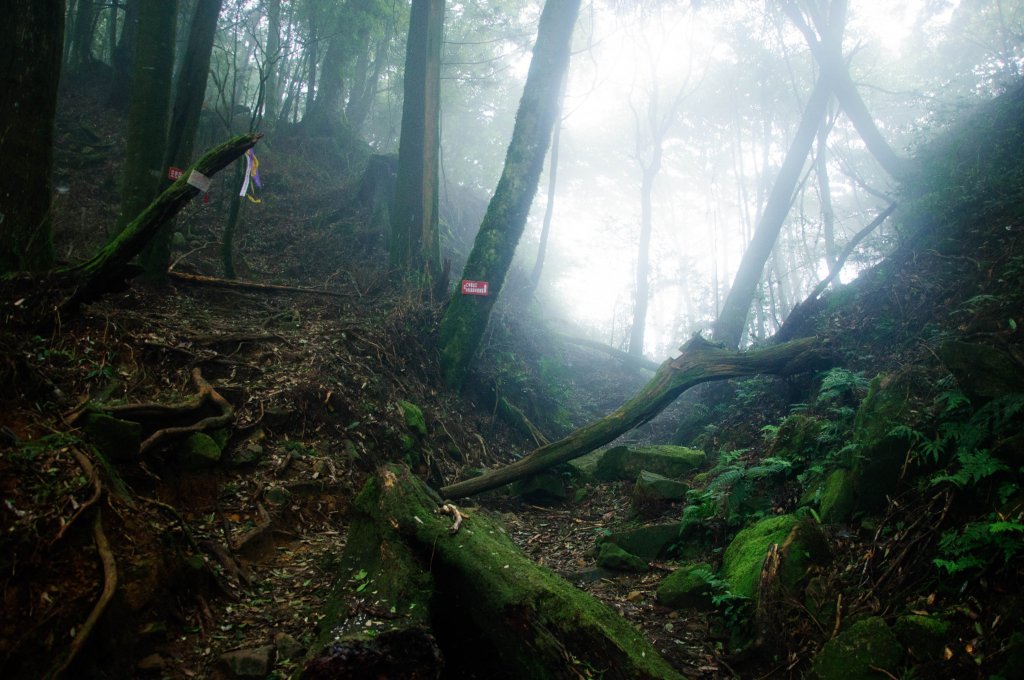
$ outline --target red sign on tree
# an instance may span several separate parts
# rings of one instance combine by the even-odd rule
[[[183,174],[183,170],[177,167],[171,166],[168,170],[167,175],[168,179],[174,181],[180,178]]]
[[[488,296],[488,282],[484,281],[463,280],[461,286],[461,291],[463,295],[469,295]]]

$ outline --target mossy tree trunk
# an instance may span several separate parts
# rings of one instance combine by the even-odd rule
[[[94,298],[103,292],[120,285],[132,259],[138,255],[163,224],[174,217],[185,204],[199,193],[199,189],[189,184],[188,180],[193,170],[206,177],[211,177],[252,148],[260,138],[260,134],[247,134],[238,136],[208,151],[175,182],[144,210],[109,243],[87,262],[63,271],[83,278],[75,293],[64,306],[69,307]]]
[[[174,52],[175,29],[177,14],[177,0],[142,2],[140,9],[136,54],[127,132],[127,145],[121,196],[121,207],[116,229],[120,232],[136,218],[156,196],[166,171],[164,163]],[[155,277],[163,277],[163,270],[148,272]]]
[[[446,384],[457,388],[461,386],[479,346],[495,301],[499,295],[523,230],[537,187],[553,129],[558,117],[559,89],[569,62],[572,36],[580,4],[579,0],[547,0],[541,15],[537,38],[503,171],[478,233],[463,272],[463,279],[487,281],[490,289],[488,296],[465,296],[456,292],[440,323],[441,366]]]
[[[806,338],[756,351],[742,352],[731,351],[710,343],[696,335],[684,346],[679,357],[664,362],[650,381],[634,396],[614,412],[575,431],[563,439],[541,447],[514,463],[481,476],[441,488],[441,495],[450,498],[469,496],[502,486],[558,464],[574,459],[610,442],[632,429],[652,419],[686,390],[699,384],[758,374],[787,375],[823,365],[827,358],[818,351],[816,338]]]
[[[63,0],[13,0],[13,5],[6,11],[0,34],[0,73],[4,74],[3,85],[0,89],[0,120],[4,121],[0,135],[0,157],[4,165],[0,182],[0,272],[21,270],[41,271],[53,264],[50,209],[54,130],[58,83],[61,71],[65,6]]]
[[[681,678],[639,632],[607,606],[526,557],[484,510],[474,510],[456,534],[450,531],[452,521],[439,513],[441,504],[433,493],[405,467],[389,466],[372,478],[356,499],[340,582],[352,590],[361,579],[363,592],[374,592],[369,602],[391,608],[391,620],[370,624],[392,629],[430,622],[445,658],[447,674],[461,678],[460,670],[469,670],[482,677],[560,678],[600,676],[608,679]],[[347,677],[344,654],[336,654],[338,665],[332,667],[331,651],[336,631],[346,631],[344,619],[326,621],[323,645],[329,645],[307,665],[303,678]],[[367,636],[366,627],[357,621],[347,636],[380,637],[378,630]],[[380,675],[414,677],[403,673],[414,669],[391,668]],[[351,581],[349,569],[363,578]],[[328,610],[347,611],[347,607],[331,606]],[[430,608],[430,617],[423,616],[424,607]]]
[[[216,28],[223,0],[206,0],[197,4],[193,17],[187,45],[180,68],[176,85],[174,102],[162,168],[177,167],[186,167],[191,161],[201,111],[204,100]],[[158,232],[143,251],[141,260],[150,279],[162,279],[169,265],[174,226],[174,220],[169,220]],[[164,176],[159,180],[165,188],[173,182]]]
[[[444,0],[413,0],[411,12],[404,75],[404,96],[395,201],[391,217],[390,259],[392,264],[413,272],[422,271],[432,278],[439,271],[440,253],[438,222],[440,87],[440,62],[443,31]]]

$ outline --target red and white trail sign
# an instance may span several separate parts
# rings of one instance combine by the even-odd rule
[[[168,179],[174,181],[180,178],[183,174],[183,169],[173,166],[168,168],[167,175]]]
[[[463,280],[461,286],[461,291],[463,295],[470,295],[487,296],[489,286],[488,282],[484,281]]]

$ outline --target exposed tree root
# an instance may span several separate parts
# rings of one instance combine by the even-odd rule
[[[184,404],[173,406],[148,403],[140,403],[106,407],[101,411],[122,419],[137,422],[145,426],[156,427],[161,424],[169,422],[186,423],[198,417],[212,405],[220,412],[216,415],[209,416],[187,424],[169,426],[156,429],[140,444],[140,454],[146,454],[170,442],[183,438],[192,433],[209,431],[228,426],[234,421],[235,413],[233,406],[216,391],[202,376],[201,370],[197,367],[192,370],[192,378],[198,390],[197,395]],[[71,418],[72,421],[87,411],[81,411]]]
[[[104,612],[116,589],[118,579],[116,563],[108,541],[103,530],[101,512],[97,511],[93,525],[93,535],[103,568],[103,588],[100,596],[85,622],[78,629],[63,661],[48,674],[48,678],[59,678],[64,675],[88,640],[97,622]]]
[[[71,447],[70,450],[73,455],[85,474],[86,478],[92,483],[93,488],[93,492],[90,498],[82,504],[72,516],[61,528],[50,542],[51,546],[57,542],[65,535],[67,531],[80,516],[96,503],[102,492],[102,488],[99,477],[96,472],[94,467],[88,457],[76,447]]]

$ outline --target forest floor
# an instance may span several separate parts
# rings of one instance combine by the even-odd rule
[[[13,334],[0,324],[0,379],[11,386],[0,398],[0,589],[0,669],[6,677],[33,678],[64,669],[67,651],[82,648],[73,669],[91,669],[96,677],[228,678],[230,663],[252,662],[268,677],[288,678],[301,667],[331,597],[348,576],[340,572],[350,502],[380,463],[404,461],[435,488],[510,461],[537,445],[497,416],[494,395],[515,393],[537,413],[560,414],[549,437],[609,413],[647,378],[592,350],[560,344],[511,301],[497,307],[485,348],[491,364],[478,367],[475,384],[461,396],[442,389],[432,347],[442,304],[405,291],[385,262],[381,240],[336,185],[344,170],[321,156],[324,144],[267,140],[260,149],[267,192],[261,205],[245,204],[237,249],[241,279],[306,288],[304,292],[182,281],[155,288],[137,282],[126,292],[109,295],[46,332]],[[637,626],[679,672],[691,678],[800,676],[817,650],[853,616],[940,611],[952,622],[945,658],[920,667],[969,678],[985,658],[1005,660],[1019,596],[1018,570],[992,560],[983,576],[946,588],[931,563],[956,491],[927,484],[891,499],[885,509],[858,523],[825,528],[834,554],[823,595],[837,600],[834,622],[809,618],[802,600],[772,614],[777,642],[769,655],[732,656],[728,617],[660,606],[653,590],[674,565],[656,561],[642,574],[595,570],[595,541],[602,534],[637,522],[628,483],[587,481],[575,500],[547,506],[496,493],[467,501],[495,512],[525,554],[602,600]],[[824,330],[844,351],[849,368],[869,376],[912,368],[931,391],[950,373],[938,363],[932,344],[953,335],[1002,343],[1019,357],[1024,325],[1019,306],[1024,257],[1023,222],[1015,217],[1002,228],[963,232],[947,251],[912,253],[896,282],[829,318]],[[55,220],[62,259],[72,262],[88,256],[113,224],[120,142],[118,121],[92,102],[73,100],[61,116]],[[216,464],[182,460],[175,446],[104,462],[83,444],[82,410],[89,405],[183,405],[196,394],[200,376],[234,409],[223,457]],[[736,453],[751,464],[772,453],[762,431],[777,426],[794,402],[810,402],[810,383],[755,379],[724,401],[705,448]],[[219,177],[209,204],[196,200],[180,216],[175,272],[215,276],[230,179]],[[629,435],[629,441],[670,442],[680,414],[675,407]],[[792,479],[778,487],[762,514],[790,513],[798,504]],[[718,556],[738,525],[709,521],[708,554]],[[553,377],[519,379],[521,367],[553,356],[561,368]],[[425,431],[411,433],[403,401],[422,409]],[[0,318],[15,318],[25,299],[4,295],[0,301]],[[670,504],[646,520],[679,520],[684,508]],[[964,491],[959,514],[966,522],[981,502]],[[933,403],[915,396],[913,413],[926,417]],[[856,400],[831,405],[850,421]],[[106,615],[93,620],[99,602]]]

